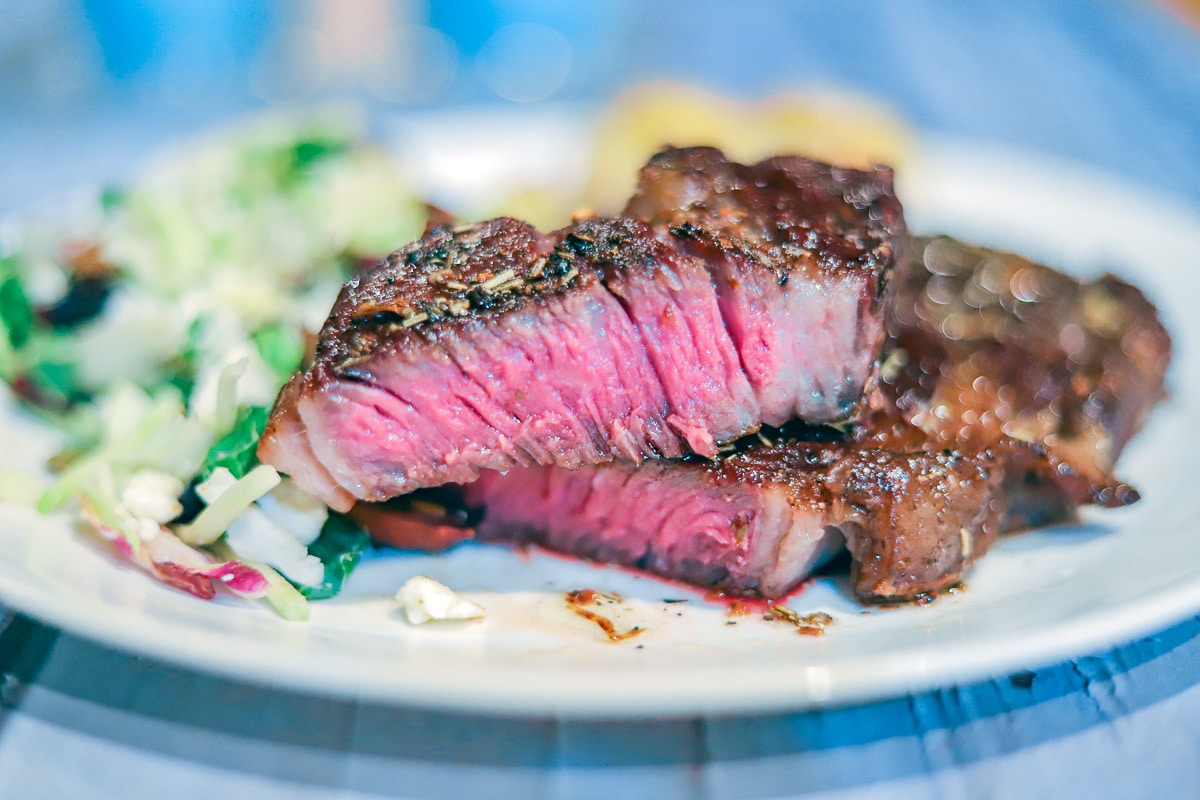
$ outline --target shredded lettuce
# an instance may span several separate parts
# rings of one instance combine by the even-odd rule
[[[301,331],[278,324],[269,324],[262,327],[253,334],[253,339],[260,355],[268,366],[279,376],[285,378],[289,376],[300,367],[304,354],[304,343]]]
[[[248,562],[248,565],[259,571],[267,580],[266,598],[283,618],[290,621],[305,621],[310,616],[306,598],[285,578],[269,566]]]
[[[46,401],[62,409],[68,408],[84,396],[80,388],[75,364],[71,361],[46,359],[34,362],[22,375]]]
[[[82,496],[86,486],[95,479],[100,464],[97,459],[89,457],[78,460],[62,473],[59,477],[39,498],[36,507],[40,513],[47,514],[62,510],[66,505]]]
[[[285,174],[296,175],[301,175],[318,162],[335,155],[346,153],[346,143],[331,137],[307,139],[296,142],[291,151],[292,160]]]
[[[216,541],[228,528],[231,523],[257,500],[280,484],[281,478],[275,469],[267,465],[259,465],[251,470],[200,512],[192,522],[179,528],[178,533],[180,539],[190,545],[209,545]]]
[[[139,530],[133,520],[122,512],[116,502],[112,476],[109,472],[101,470],[94,473],[95,479],[82,488],[83,498],[101,525],[119,534],[130,554],[137,554],[141,548],[141,539]]]
[[[321,600],[336,596],[340,591],[346,579],[358,564],[364,551],[369,545],[369,536],[361,526],[345,515],[330,513],[318,538],[309,546],[308,551],[323,563],[325,569],[323,581],[317,586],[297,585],[298,590],[310,600]]]
[[[231,430],[236,422],[238,410],[237,399],[237,383],[246,373],[248,365],[248,359],[243,358],[223,368],[217,381],[215,412],[213,420],[213,427],[219,434]]]
[[[241,407],[234,423],[228,432],[214,443],[206,455],[198,476],[201,481],[208,478],[217,467],[227,468],[235,478],[240,478],[247,474],[257,462],[255,452],[268,420],[269,410],[263,406]]]
[[[18,273],[16,259],[11,257],[0,258],[0,326],[3,326],[4,337],[13,350],[21,349],[29,339],[33,327],[34,313]]]
[[[353,265],[378,257],[420,233],[424,207],[379,148],[366,146],[352,114],[262,120],[167,155],[130,186],[106,188],[96,197],[96,212],[79,228],[24,227],[0,256],[0,378],[13,385],[13,395],[66,433],[66,446],[48,464],[56,474],[47,485],[0,474],[0,501],[36,498],[42,512],[76,511],[133,563],[164,582],[200,596],[212,597],[214,579],[236,592],[261,578],[267,598],[289,620],[307,617],[306,600],[336,596],[368,543],[365,533],[343,516],[304,522],[304,514],[288,516],[273,499],[256,502],[281,482],[278,473],[258,463],[255,453],[269,416],[269,405],[287,378],[302,365],[309,336],[319,326]],[[298,591],[276,568],[209,563],[214,555],[230,548],[223,535],[237,519],[247,523],[264,513],[320,562],[322,581]],[[154,508],[181,509],[174,521],[138,501],[137,476],[148,471],[171,477],[188,489]],[[237,482],[202,509],[192,490],[222,468]]]
[[[44,513],[57,511],[89,491],[95,494],[96,481],[102,479],[112,484],[114,474],[129,475],[141,469],[156,469],[183,480],[190,478],[198,468],[213,436],[198,420],[185,414],[179,394],[171,387],[165,387],[152,397],[136,387],[127,384],[115,387],[98,404],[96,423],[99,429],[90,449],[72,461],[40,499],[37,509]],[[108,499],[88,495],[95,502],[116,504],[115,489]]]

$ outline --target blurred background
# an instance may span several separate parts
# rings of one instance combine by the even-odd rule
[[[73,185],[122,180],[154,146],[248,111],[350,101],[364,108],[377,127],[481,105],[511,116],[551,109],[598,115],[615,102],[650,128],[646,136],[671,134],[671,123],[651,118],[690,116],[698,136],[745,110],[723,105],[715,96],[748,100],[786,95],[801,98],[749,123],[749,135],[788,116],[801,128],[832,118],[852,121],[824,138],[854,137],[857,121],[924,134],[947,135],[1042,152],[1105,169],[1200,205],[1200,1],[1103,0],[982,2],[978,0],[850,0],[843,2],[742,0],[555,2],[551,0],[204,0],[0,0],[0,213],[36,204]],[[671,81],[670,88],[635,91],[651,81]]]

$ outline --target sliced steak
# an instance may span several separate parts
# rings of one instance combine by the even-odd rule
[[[779,444],[756,444],[718,462],[597,467],[574,474],[551,469],[518,470],[466,488],[468,499],[486,510],[480,530],[485,538],[529,540],[586,557],[643,568],[663,575],[739,593],[776,597],[797,583],[836,540],[844,537],[851,553],[854,591],[864,601],[903,600],[952,585],[989,548],[998,532],[1071,519],[1080,504],[1119,505],[1135,502],[1138,493],[1111,475],[1119,453],[1162,396],[1171,341],[1142,292],[1110,275],[1088,284],[1019,257],[940,238],[918,240],[898,278],[897,300],[890,314],[888,356],[864,414],[844,441],[811,442],[802,436]]]
[[[883,341],[884,289],[903,242],[903,214],[892,190],[892,173],[886,166],[864,171],[832,167],[799,157],[779,156],[749,167],[729,162],[718,149],[670,149],[655,156],[642,170],[637,190],[624,212],[668,229],[679,249],[704,261],[714,273],[722,315],[762,410],[763,422],[777,426],[795,417],[811,421],[843,419],[852,415]]]
[[[510,218],[459,228],[440,227],[346,283],[319,337],[313,366],[283,389],[259,449],[259,458],[294,476],[303,488],[341,510],[360,500],[378,501],[425,486],[470,482],[483,471],[541,464],[572,468],[609,461],[716,454],[718,445],[794,415],[819,423],[845,417],[858,401],[882,342],[884,293],[904,221],[887,173],[852,173],[809,162],[809,169],[732,165],[720,158],[722,172],[756,180],[763,169],[775,176],[771,198],[746,214],[765,223],[773,206],[782,232],[808,213],[809,238],[784,245],[739,238],[731,228],[705,232],[703,214],[683,232],[634,218],[590,219],[548,236]],[[811,354],[797,365],[798,351]]]
[[[864,443],[829,435],[816,442],[809,436],[754,444],[719,461],[649,462],[639,466],[612,464],[570,471],[552,467],[533,467],[485,475],[464,490],[468,503],[486,509],[477,530],[483,539],[533,542],[582,557],[646,570],[663,576],[740,595],[777,598],[791,591],[846,540],[854,560],[853,581],[857,595],[871,601],[904,599],[950,586],[994,541],[1003,509],[999,460],[990,450],[969,454],[924,451],[898,439],[888,448],[877,439]]]
[[[1139,289],[1109,274],[1088,283],[1012,254],[967,245],[946,237],[915,240],[909,259],[897,273],[896,296],[889,319],[889,356],[880,378],[885,402],[943,446],[971,449],[994,446],[1007,437],[1034,444],[1045,457],[1029,459],[1027,450],[1013,451],[1020,462],[1009,468],[1010,515],[1004,526],[1011,529],[1071,518],[1081,502],[1117,507],[1137,500],[1137,492],[1112,476],[1120,452],[1165,394],[1165,379],[1172,343],[1154,308]]]

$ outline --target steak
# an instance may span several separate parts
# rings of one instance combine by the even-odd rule
[[[970,246],[947,237],[917,238],[896,278],[896,296],[889,315],[889,355],[881,374],[880,389],[884,404],[927,434],[935,445],[968,450],[995,446],[1009,438],[1033,444],[1040,457],[1029,459],[1027,449],[1011,450],[1020,463],[1009,466],[1009,515],[1003,527],[1016,529],[1074,518],[1076,506],[1087,502],[1113,508],[1137,500],[1137,491],[1112,476],[1122,450],[1164,394],[1172,343],[1153,306],[1139,289],[1110,274],[1085,282],[1011,253]]]
[[[670,149],[653,157],[641,172],[638,187],[623,213],[669,229],[678,249],[705,262],[713,273],[721,313],[762,411],[764,424],[778,426],[793,418],[814,422],[849,418],[854,411],[884,337],[874,320],[889,307],[878,302],[905,239],[902,235],[902,213],[891,192],[891,171],[882,166],[868,172],[834,167],[797,157],[779,157],[748,167],[732,163],[713,148]]]
[[[988,550],[999,532],[1071,519],[1081,503],[1115,506],[1137,501],[1137,492],[1111,475],[1119,453],[1163,395],[1171,341],[1143,293],[1111,275],[1086,283],[1022,258],[940,237],[916,240],[909,259],[898,271],[896,301],[889,315],[888,357],[860,420],[845,434],[802,426],[748,440],[720,460],[598,466],[573,472],[540,467],[487,476],[464,490],[469,503],[485,511],[478,527],[481,538],[535,542],[559,551],[633,567],[727,592],[773,598],[785,594],[844,539],[852,558],[852,581],[856,595],[867,602],[903,600],[952,586]]]
[[[482,539],[531,542],[586,558],[628,566],[736,595],[779,598],[807,578],[815,566],[847,544],[852,556],[855,593],[869,601],[904,599],[950,586],[995,540],[1003,510],[1001,458],[990,450],[968,454],[923,450],[902,439],[859,441],[831,429],[804,429],[799,437],[772,432],[778,439],[754,443],[717,461],[649,462],[642,465],[609,464],[570,471],[544,465],[485,475],[464,489],[467,504],[486,509],[476,531]],[[909,440],[924,438],[916,431]]]
[[[796,158],[777,158],[752,166],[731,164],[715,149],[670,150],[650,161],[625,217],[588,219],[547,235],[511,218],[435,230],[347,282],[318,338],[313,365],[283,389],[258,450],[260,459],[291,475],[305,490],[342,511],[358,500],[381,501],[422,487],[471,482],[482,472],[539,464],[571,469],[618,460],[637,464],[648,458],[717,455],[719,445],[795,416],[816,424],[852,416],[882,348],[887,286],[906,229],[887,169],[854,172]],[[700,186],[692,195],[676,187]]]

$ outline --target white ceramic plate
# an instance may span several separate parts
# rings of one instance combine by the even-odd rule
[[[821,579],[789,603],[799,612],[826,610],[836,621],[823,637],[803,637],[787,626],[751,618],[732,619],[700,595],[656,580],[540,555],[525,557],[494,547],[470,546],[440,557],[397,556],[367,560],[336,601],[315,604],[308,624],[285,623],[264,607],[230,601],[206,603],[158,584],[118,562],[72,530],[66,518],[42,519],[24,509],[0,508],[0,599],[61,628],[128,650],[228,676],[332,695],[486,712],[624,717],[795,709],[878,698],[1042,666],[1133,639],[1200,610],[1200,497],[1194,489],[1191,457],[1199,446],[1197,396],[1200,293],[1193,259],[1200,250],[1200,217],[1102,176],[1016,154],[939,143],[921,152],[902,176],[902,191],[914,230],[947,232],[1024,252],[1075,271],[1113,270],[1135,279],[1160,303],[1177,343],[1172,400],[1128,451],[1120,472],[1143,490],[1144,501],[1131,508],[1087,515],[1088,525],[1007,538],[968,576],[968,589],[927,606],[875,611],[857,606],[839,580]],[[389,598],[414,573],[435,577],[477,600],[489,610],[483,622],[414,627],[402,620]],[[642,626],[645,632],[624,642],[610,643],[595,625],[567,611],[561,592],[585,587],[618,592],[630,599],[613,613],[618,627]],[[43,431],[10,409],[0,411],[0,458],[34,468],[53,445]]]

